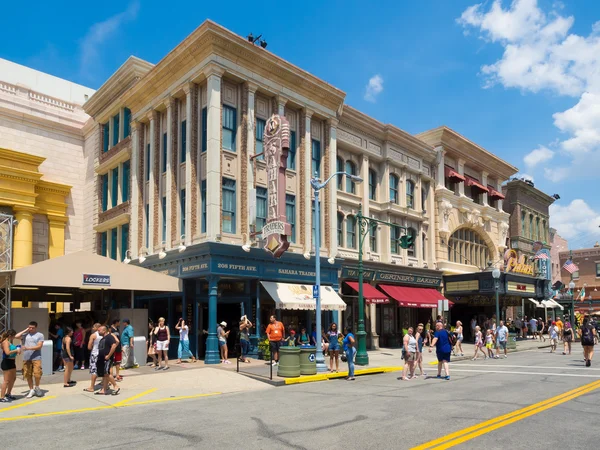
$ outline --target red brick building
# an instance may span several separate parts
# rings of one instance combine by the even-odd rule
[[[575,298],[581,302],[581,289],[584,288],[585,294],[585,298],[584,302],[589,302],[590,298],[594,301],[594,309],[600,309],[600,302],[596,303],[600,298],[600,244],[596,243],[592,248],[570,251],[564,251],[559,253],[561,272],[561,279],[562,283],[568,286],[571,280],[571,274],[562,267],[570,257],[578,267],[579,271],[572,274],[572,279],[575,284]]]

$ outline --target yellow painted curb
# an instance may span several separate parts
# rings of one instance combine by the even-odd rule
[[[325,381],[333,379],[346,378],[349,372],[345,371],[344,372],[319,374],[310,376],[302,376],[298,378],[285,379],[285,384],[289,385],[321,381]],[[386,366],[382,367],[379,367],[355,370],[355,376],[367,375],[385,373],[394,372],[403,370],[403,367],[399,366]]]

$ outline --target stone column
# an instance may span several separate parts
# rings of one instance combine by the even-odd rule
[[[186,95],[186,146],[185,150],[186,154],[186,162],[185,167],[186,179],[185,188],[186,192],[185,205],[185,214],[186,220],[184,233],[185,235],[185,245],[191,245],[193,237],[191,232],[192,216],[192,210],[191,206],[193,181],[192,176],[192,161],[191,146],[193,124],[192,113],[192,98],[194,86],[193,83],[189,83],[184,86],[184,91]]]
[[[503,201],[502,199],[498,199],[497,204],[497,210],[499,211],[503,211]],[[498,192],[502,193],[502,182],[499,180],[497,180],[496,189]]]
[[[32,226],[34,209],[21,208],[15,208],[15,219],[18,221],[15,230],[13,252],[13,269],[21,268],[32,264],[33,246],[33,228]]]
[[[165,194],[166,198],[166,248],[172,248],[173,244],[173,226],[174,224],[172,218],[177,215],[177,205],[173,200],[172,192],[174,179],[173,172],[174,168],[172,158],[173,151],[172,138],[173,131],[171,125],[174,107],[176,106],[174,99],[170,98],[165,102],[167,119],[166,120],[167,145],[166,168],[166,190]]]
[[[486,172],[482,172],[481,183],[484,187],[487,187],[488,179],[488,173]],[[486,192],[482,192],[482,205],[488,206],[486,205],[490,204],[488,202],[488,195]]]
[[[436,178],[437,188],[445,187],[445,152],[442,146],[435,148],[435,151],[439,153],[438,162],[436,170]]]
[[[277,112],[280,116],[284,116],[285,114],[285,105],[287,104],[288,100],[288,99],[282,96],[278,96],[277,99],[277,105],[278,107]]]
[[[246,134],[242,138],[245,142],[245,147],[246,155],[243,155],[242,177],[245,176],[246,190],[245,200],[241,206],[242,222],[247,216],[246,226],[242,228],[242,234],[247,232],[248,240],[245,244],[250,241],[250,233],[254,231],[253,227],[256,223],[256,207],[252,212],[248,206],[253,204],[256,198],[255,179],[254,174],[255,160],[250,160],[251,157],[255,155],[255,97],[257,86],[251,83],[246,83],[244,87],[244,99],[246,103],[245,108],[245,128],[242,132]]]
[[[424,211],[423,210],[422,197],[422,179],[421,175],[417,175],[417,180],[415,184],[414,195],[414,207],[415,211],[420,212]]]
[[[312,201],[313,197],[312,188],[310,184],[310,180],[314,175],[312,172],[312,151],[311,128],[311,118],[314,112],[305,108],[304,115],[304,162],[305,172],[300,174],[304,180],[304,191],[300,192],[301,200],[301,206],[303,217],[302,219],[304,227],[304,252],[312,250]]]
[[[49,228],[48,245],[49,243],[48,252],[49,259],[65,255],[65,227],[68,219],[65,217],[60,217],[48,216]]]
[[[206,71],[207,81],[207,166],[206,170],[207,176],[207,241],[216,241],[221,229],[221,126],[221,78],[224,70],[216,66],[209,66]]]
[[[129,228],[130,238],[130,247],[131,259],[132,259],[138,256],[138,237],[140,232],[138,224],[139,218],[140,192],[138,184],[139,170],[138,171],[140,146],[139,137],[140,130],[136,121],[131,121],[131,137],[132,149],[130,167],[130,174],[131,180],[130,184],[131,188],[130,194],[131,216]]]
[[[457,159],[457,170],[459,174],[464,176],[464,169],[465,161],[461,159]],[[458,185],[459,192],[459,196],[464,197],[465,195],[465,182],[459,182]]]
[[[125,123],[124,118],[124,108],[120,108],[119,111],[119,142],[124,139],[124,128]]]
[[[326,220],[328,219],[329,226],[325,233],[328,233],[329,249],[329,256],[335,257],[338,251],[337,234],[337,177],[329,183],[327,190],[328,214]],[[326,122],[329,129],[329,174],[334,174],[337,170],[337,131],[338,121],[335,119],[330,119]]]
[[[148,191],[149,216],[148,221],[148,236],[149,236],[147,249],[149,254],[153,254],[155,242],[155,231],[158,232],[158,228],[154,218],[158,216],[158,211],[155,204],[158,202],[157,192],[158,188],[155,170],[156,162],[156,141],[154,137],[156,133],[157,125],[157,115],[155,111],[152,111],[149,115],[149,137],[150,151],[148,155],[150,159],[148,167],[150,171]]]

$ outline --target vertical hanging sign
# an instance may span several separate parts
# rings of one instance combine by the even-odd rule
[[[262,237],[265,241],[264,248],[276,258],[281,257],[289,247],[288,237],[291,233],[291,225],[286,221],[285,206],[285,195],[286,171],[289,148],[290,132],[289,123],[285,117],[274,114],[267,122],[264,131],[264,151],[266,163],[268,190],[268,211],[266,224],[262,230]]]

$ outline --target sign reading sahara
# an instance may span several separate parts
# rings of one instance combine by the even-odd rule
[[[281,257],[289,247],[288,237],[291,233],[291,225],[286,222],[285,205],[285,191],[287,159],[289,150],[290,132],[289,123],[285,117],[274,114],[266,123],[263,137],[264,157],[266,162],[268,193],[268,209],[266,225],[262,228],[262,237],[265,241],[265,249],[276,258]]]
[[[87,274],[83,274],[83,278],[82,285],[103,286],[111,286],[111,279],[110,275]]]

